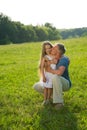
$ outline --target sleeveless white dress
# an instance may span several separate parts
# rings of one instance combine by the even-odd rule
[[[49,72],[46,72],[45,70],[44,74],[45,72],[46,82],[41,81],[41,86],[44,87],[48,88],[52,88],[52,79],[54,74],[53,74]],[[56,68],[56,64],[50,64],[50,67],[55,70]],[[53,58],[47,55],[45,56],[50,60],[54,59]]]

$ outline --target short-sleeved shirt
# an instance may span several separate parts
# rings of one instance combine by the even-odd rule
[[[69,62],[69,58],[65,56],[64,56],[60,58],[56,66],[57,70],[60,66],[64,66],[65,67],[65,71],[64,72],[61,76],[68,80],[71,88],[71,83],[68,70]]]

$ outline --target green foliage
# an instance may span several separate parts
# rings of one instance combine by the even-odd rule
[[[1,13],[0,16],[0,44],[6,44],[11,42],[14,43],[21,43],[25,42],[38,41],[50,40],[55,40],[60,38],[60,35],[58,31],[55,27],[53,27],[49,24],[51,26],[44,26],[46,25],[38,26],[26,25],[26,26],[19,22],[13,22],[6,16]]]
[[[83,36],[87,36],[87,27],[83,28],[85,27],[81,28],[69,29],[60,30],[60,34],[62,38],[62,39],[73,38],[73,37],[76,38]]]
[[[62,38],[63,39],[71,38],[75,37],[73,38],[83,37],[87,36],[87,29],[86,27],[84,28],[66,29],[62,30],[61,28],[60,30],[55,28],[51,23],[46,23],[43,25],[40,26],[36,25],[38,26],[29,25],[25,25],[19,22],[15,22],[11,21],[11,19],[7,16],[6,16],[1,13],[0,14],[0,44],[5,44],[14,43],[18,44],[16,43],[31,42],[37,41],[54,40],[58,40]]]
[[[36,35],[37,33],[37,39],[38,37],[37,41],[43,41],[48,39],[48,33],[46,28],[42,26],[43,27],[37,26],[35,28]]]
[[[70,75],[72,82],[72,87],[69,91],[64,93],[65,104],[63,109],[59,111],[56,111],[53,106],[49,106],[45,107],[41,106],[41,104],[43,100],[43,95],[40,94],[35,91],[32,86],[35,83],[39,80],[38,71],[38,65],[40,56],[41,48],[41,42],[18,44],[12,44],[4,46],[0,46],[0,130],[86,130],[87,128],[87,100],[86,102],[87,96],[87,61],[86,63],[87,57],[87,38],[82,38],[70,39],[58,41],[53,41],[53,43],[58,42],[63,42],[67,49],[66,54],[70,59],[70,67],[69,69]]]

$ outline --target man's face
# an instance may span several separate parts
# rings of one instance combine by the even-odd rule
[[[58,46],[56,44],[51,50],[51,54],[55,55],[59,53],[58,48]]]

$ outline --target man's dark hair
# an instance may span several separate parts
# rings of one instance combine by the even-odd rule
[[[57,45],[62,54],[63,54],[67,51],[66,50],[63,44],[59,43]]]

